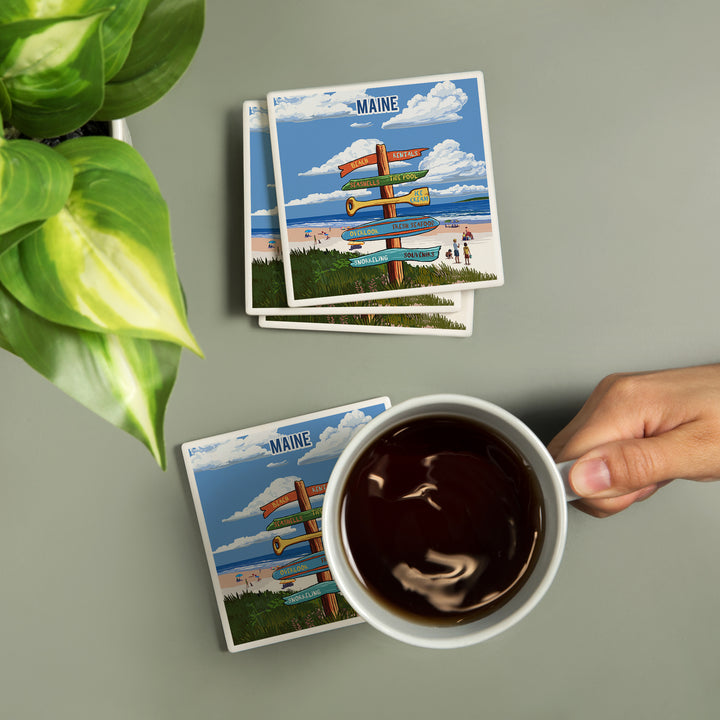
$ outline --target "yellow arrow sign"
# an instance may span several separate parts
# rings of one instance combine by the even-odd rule
[[[272,543],[275,554],[280,555],[287,546],[321,537],[322,534],[319,530],[318,532],[310,533],[290,538],[286,540],[278,536],[274,537]]]
[[[353,216],[359,208],[374,206],[379,206],[400,203],[407,203],[416,206],[424,206],[430,204],[429,188],[418,188],[405,195],[399,196],[392,198],[363,201],[359,201],[352,196],[347,199],[346,204],[346,211],[349,216]]]

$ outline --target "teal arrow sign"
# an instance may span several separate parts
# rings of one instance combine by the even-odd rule
[[[317,584],[284,598],[284,602],[287,606],[309,601],[330,593],[335,593],[339,591],[335,581],[326,581]]]

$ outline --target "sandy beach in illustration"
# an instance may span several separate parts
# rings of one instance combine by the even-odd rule
[[[442,246],[438,262],[456,263],[454,257],[448,258],[444,257],[448,250],[452,250],[453,238],[462,246],[462,236],[467,228],[474,238],[468,242],[471,254],[469,266],[481,272],[487,272],[489,268],[496,268],[498,259],[495,255],[491,223],[460,223],[457,227],[449,228],[441,224],[435,231],[402,239],[403,248],[424,248]],[[305,249],[336,250],[342,252],[350,252],[350,244],[340,236],[344,228],[338,227],[313,227],[309,225],[304,228],[288,228],[289,249]],[[280,259],[281,253],[277,240],[270,248],[271,238],[253,235],[252,242],[253,259]],[[385,249],[385,240],[373,240],[367,242],[354,252],[365,254]],[[461,248],[460,265],[465,264]]]
[[[243,568],[230,572],[218,575],[221,588],[224,596],[240,594],[247,592],[259,593],[267,590],[277,592],[284,589],[288,591],[299,591],[319,582],[315,573],[297,579],[290,584],[285,583],[286,587],[283,588],[284,583],[272,577],[272,573],[276,568],[288,564],[279,560],[277,566],[257,568]]]

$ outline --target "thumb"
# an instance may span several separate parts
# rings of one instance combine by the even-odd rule
[[[686,425],[659,436],[611,442],[598,447],[580,457],[570,470],[569,479],[573,489],[580,497],[605,498],[616,497],[654,486],[680,476],[691,477],[688,472],[696,459],[692,451],[693,439]]]

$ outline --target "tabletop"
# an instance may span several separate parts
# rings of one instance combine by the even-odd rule
[[[715,718],[720,707],[717,548],[720,544],[720,484],[673,483],[652,499],[601,521],[571,508],[565,555],[556,580],[537,608],[519,624],[487,642],[458,650],[423,650],[391,640],[364,623],[237,653],[226,650],[180,447],[190,440],[385,395],[395,402],[427,393],[454,392],[485,398],[517,414],[546,442],[571,419],[597,382],[608,373],[718,361],[717,225],[720,106],[716,36],[720,6],[707,0],[672,3],[631,0],[591,3],[566,0],[351,2],[210,0],[202,43],[186,75],[160,103],[128,119],[134,144],[153,170],[170,209],[174,248],[193,330],[206,357],[185,352],[166,416],[167,470],[162,472],[141,444],[94,416],[8,353],[0,355],[2,484],[0,562],[3,589],[0,622],[0,715],[15,719],[262,717],[330,718],[474,716],[504,718]],[[242,104],[276,91],[480,70],[484,73],[505,284],[475,292],[472,337],[403,336],[265,329],[244,312],[243,241]]]

